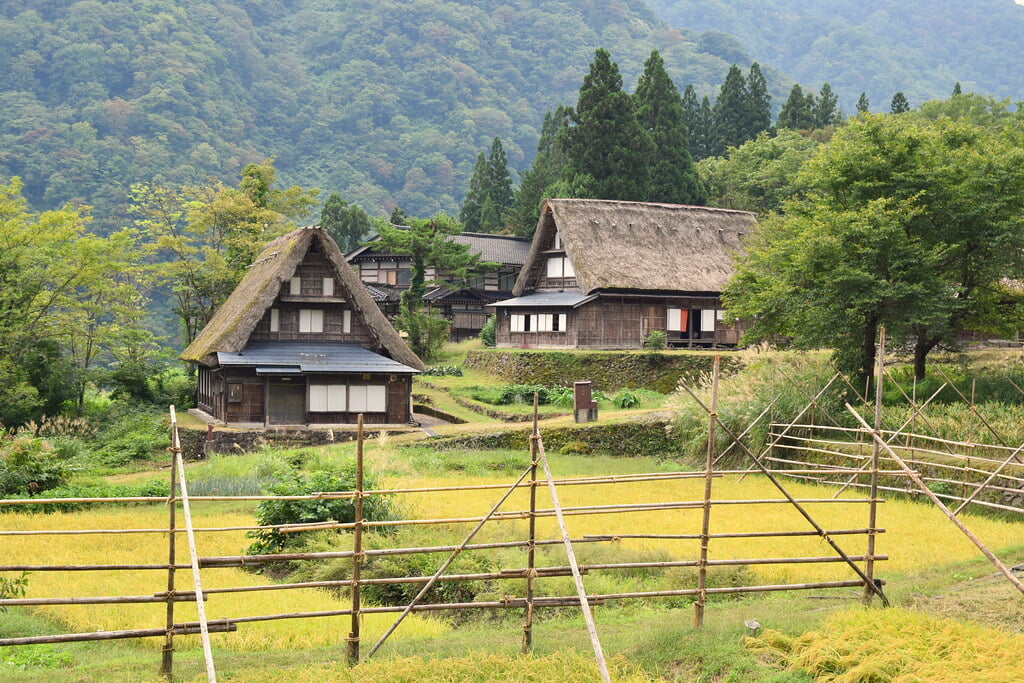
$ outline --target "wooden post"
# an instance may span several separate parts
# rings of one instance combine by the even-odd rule
[[[720,366],[720,358],[717,354],[714,359],[713,369],[711,402],[709,416],[709,428],[705,472],[705,480],[700,543],[700,557],[698,566],[697,599],[694,604],[694,627],[703,627],[706,596],[706,586],[712,487],[716,445],[717,407]]]
[[[966,462],[966,466],[969,470],[971,466],[971,460],[975,446],[975,420],[972,419],[969,425],[969,430]],[[976,395],[976,379],[972,378],[970,401],[970,408],[972,413],[976,414],[976,405],[975,401]],[[969,473],[965,471],[962,478],[960,495],[962,499],[967,497],[967,480]]]
[[[349,665],[355,665],[359,663],[360,635],[360,589],[361,565],[363,560],[362,541],[362,536],[364,516],[363,505],[364,443],[364,429],[363,414],[359,413],[357,420],[357,437],[354,510],[352,582],[350,588],[351,614],[351,625],[348,640],[347,656]]]
[[[536,531],[536,497],[537,475],[537,442],[539,438],[538,407],[539,400],[538,394],[534,392],[533,415],[533,430],[530,440],[530,456],[531,460],[530,477],[530,513],[528,525],[529,533],[528,541],[526,603],[525,623],[521,651],[524,655],[532,650],[532,634],[536,569],[535,567]]]
[[[874,584],[874,557],[877,529],[878,476],[880,447],[877,439],[873,439],[873,444],[871,462],[869,517],[868,524],[865,570],[866,581],[873,585],[864,585],[864,601],[869,604],[876,592]],[[875,434],[879,434],[881,427],[882,405],[882,395],[884,372],[886,332],[884,325],[879,332],[879,345],[876,360],[876,378],[874,416],[874,426]]]
[[[169,680],[172,679],[174,624],[176,545],[176,499],[175,494],[177,486],[176,452],[174,442],[174,434],[170,434],[171,446],[168,450],[171,452],[170,483],[170,490],[168,500],[169,529],[168,570],[167,584],[166,627],[165,642],[162,654],[161,675]]]

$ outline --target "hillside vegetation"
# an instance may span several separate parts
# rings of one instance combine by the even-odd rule
[[[260,1],[172,0],[54,0],[47,2],[11,0],[0,11],[0,121],[0,178],[17,174],[25,180],[25,194],[35,209],[56,208],[69,200],[94,205],[101,226],[118,225],[128,186],[137,181],[174,185],[233,179],[245,164],[275,154],[284,181],[336,192],[378,214],[398,204],[412,216],[457,211],[476,157],[498,135],[505,143],[512,168],[523,169],[535,151],[544,111],[571,102],[596,47],[606,47],[616,56],[631,87],[653,47],[660,50],[672,79],[710,93],[733,62],[745,58],[686,31],[668,30],[640,1],[488,0],[469,4],[442,0]]]
[[[875,111],[887,111],[894,93],[901,90],[914,106],[927,99],[948,95],[957,80],[966,90],[1019,100],[1024,92],[1024,78],[1017,57],[1024,32],[1024,8],[1009,0],[904,0],[898,3],[881,0],[841,0],[824,3],[816,0],[774,0],[752,3],[741,0],[649,0],[650,7],[670,25],[701,31],[727,32],[737,37],[753,58],[776,65],[801,83],[830,82],[846,112],[852,114],[858,94],[865,91]]]

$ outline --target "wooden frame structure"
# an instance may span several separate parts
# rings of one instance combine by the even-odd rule
[[[147,502],[168,504],[168,528],[159,529],[111,529],[0,531],[0,535],[30,535],[169,534],[167,564],[50,565],[0,565],[0,571],[167,571],[167,590],[147,596],[74,597],[5,599],[0,605],[9,606],[166,602],[167,621],[163,629],[141,629],[0,639],[0,646],[129,638],[164,637],[160,671],[171,678],[175,635],[202,633],[208,680],[216,679],[209,634],[233,631],[243,624],[286,619],[349,616],[351,621],[344,655],[353,665],[360,660],[360,615],[378,613],[399,613],[396,621],[365,655],[372,656],[410,612],[486,609],[525,609],[522,651],[532,649],[534,610],[546,607],[581,606],[603,679],[609,679],[590,605],[618,599],[694,596],[694,625],[702,626],[708,596],[720,594],[859,587],[885,601],[880,582],[871,579],[874,563],[886,556],[846,554],[835,539],[850,536],[872,536],[885,530],[873,527],[825,530],[807,512],[807,504],[866,504],[873,520],[877,499],[794,498],[752,453],[753,468],[726,470],[715,467],[720,457],[713,438],[709,439],[705,470],[626,475],[555,478],[549,465],[535,412],[530,464],[511,485],[502,484],[362,490],[362,429],[360,423],[355,490],[296,496],[189,496],[172,407],[172,495],[168,497],[2,500],[3,506],[57,502]],[[190,506],[211,501],[255,501],[273,499],[353,499],[357,511],[354,522],[276,525],[283,532],[334,529],[352,530],[352,551],[199,557],[195,541],[197,534],[270,528],[266,527],[195,528]],[[435,492],[453,493],[471,490],[504,491],[487,514],[438,519],[365,520],[361,514],[362,501],[369,496]],[[215,620],[207,620],[202,602],[220,594],[286,590],[310,587],[348,589],[351,606],[345,609],[238,616]],[[351,579],[203,589],[199,578],[205,569],[250,566],[286,560],[343,558],[354,558]],[[645,503],[561,506],[557,492],[559,487],[610,484],[619,488],[632,483],[687,479],[704,480],[703,498]],[[702,523],[699,533],[674,535],[613,533],[572,538],[566,517],[701,509]],[[824,562],[846,563],[856,575],[849,580],[744,586],[708,587],[706,578],[711,567],[751,565],[815,564]],[[582,543],[607,543],[626,538],[697,540],[701,544],[698,558],[667,561],[579,564],[573,546]],[[594,594],[586,592],[583,576],[593,572],[630,570],[645,567],[693,567],[697,573],[697,588]],[[811,525],[807,531],[752,531],[709,533],[714,508],[739,505],[793,505]],[[781,539],[818,535],[836,552],[832,556],[710,559],[709,546],[718,539],[775,537]],[[363,549],[363,532],[372,528],[467,523],[475,525],[459,545],[406,548]],[[526,578],[526,594],[521,598],[461,603],[421,603],[423,597],[437,581],[501,580]],[[449,556],[431,576],[362,578],[360,565],[371,556],[449,552]],[[452,561],[462,552],[515,547],[527,549],[527,567],[472,574],[445,574]],[[711,483],[715,477],[753,473],[765,474],[782,493],[781,499],[715,500]],[[377,584],[421,584],[418,595],[406,607],[362,605],[360,587]],[[494,543],[472,543],[475,534],[490,521],[527,520],[528,538]],[[536,596],[536,583],[544,578],[572,575],[575,583],[576,595]],[[536,567],[537,547],[564,545],[568,565]],[[175,602],[198,601],[199,622],[177,623],[174,617]],[[561,534],[557,539],[537,539],[537,519],[554,516]],[[528,510],[501,510],[513,492],[526,488],[530,493]],[[174,536],[184,532],[189,540],[189,561],[183,564],[175,557]],[[193,591],[176,590],[176,571],[192,569]],[[537,507],[537,488],[547,487],[553,503],[551,508]],[[708,412],[713,435],[718,422],[713,400]],[[719,425],[743,450],[747,447],[723,425]],[[178,524],[178,506],[186,521],[184,530]],[[861,471],[852,467],[835,470],[851,474]]]

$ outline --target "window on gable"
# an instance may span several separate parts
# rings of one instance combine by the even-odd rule
[[[547,261],[547,276],[550,278],[565,278],[574,277],[575,273],[573,265],[571,261],[568,257],[560,256],[555,257],[549,257]]]
[[[270,332],[279,332],[280,328],[280,310],[275,308],[270,310]]]
[[[324,277],[322,283],[322,292],[323,296],[330,297],[334,296],[334,279],[330,277]]]
[[[315,309],[300,309],[299,314],[299,333],[323,333],[323,310]]]
[[[290,279],[289,290],[289,294],[292,296],[299,296],[301,293],[301,279],[299,276],[295,276]]]
[[[351,334],[351,318],[352,310],[347,309],[343,311],[343,334]]]

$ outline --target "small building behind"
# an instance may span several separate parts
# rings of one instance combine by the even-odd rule
[[[485,306],[512,296],[512,290],[530,248],[530,240],[522,237],[466,232],[451,237],[453,242],[468,245],[471,253],[478,255],[481,261],[499,263],[500,267],[495,271],[475,277],[464,283],[453,283],[443,273],[439,274],[429,267],[424,275],[429,286],[424,300],[427,307],[450,321],[449,339],[458,341],[478,335],[490,314]],[[412,274],[412,263],[409,257],[384,251],[371,244],[351,252],[347,257],[350,264],[358,269],[360,279],[387,318],[392,321],[398,313],[399,297],[409,287]]]
[[[546,199],[531,247],[510,298],[491,305],[497,313],[496,346],[507,348],[559,348],[638,349],[651,332],[665,332],[669,347],[727,347],[739,344],[740,328],[725,323],[720,294],[733,272],[732,254],[742,250],[742,240],[753,228],[755,213],[706,207],[589,199]]]
[[[251,265],[245,277],[180,357],[198,366],[197,408],[227,424],[274,425],[345,424],[354,422],[361,412],[366,423],[399,424],[411,422],[411,378],[425,367],[382,314],[330,236],[320,228],[300,228],[271,242]]]

